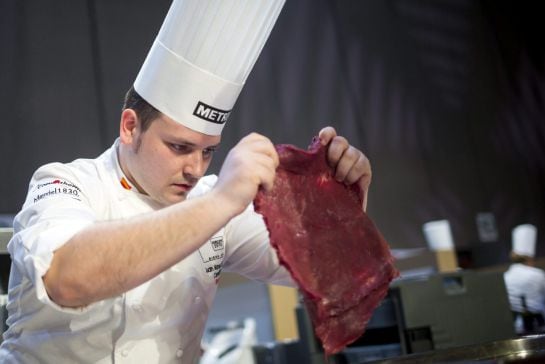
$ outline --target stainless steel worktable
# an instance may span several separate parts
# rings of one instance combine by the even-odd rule
[[[429,352],[416,354],[411,354],[406,356],[382,360],[372,363],[396,364],[409,363],[413,364],[418,363],[545,363],[545,335],[534,335],[518,338],[498,341],[476,345],[437,350]]]

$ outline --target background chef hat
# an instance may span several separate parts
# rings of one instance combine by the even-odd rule
[[[134,88],[147,102],[166,115],[178,122],[196,131],[210,135],[219,135],[235,102],[273,27],[285,1],[279,0],[174,0],[160,30],[134,83]]]
[[[450,224],[448,220],[438,220],[425,223],[422,228],[427,243],[430,250],[434,251],[441,250],[452,250],[454,247],[454,243],[451,230]]]
[[[524,256],[533,257],[535,256],[535,249],[536,243],[537,229],[534,225],[530,224],[523,224],[519,225],[512,230],[512,249],[515,254]]]

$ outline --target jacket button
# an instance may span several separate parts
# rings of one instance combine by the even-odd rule
[[[199,304],[201,302],[201,298],[200,296],[196,296],[194,299],[194,303],[197,304]]]
[[[183,350],[182,349],[178,349],[176,352],[176,357],[180,358],[180,356],[181,358],[183,354]]]
[[[134,304],[132,307],[134,311],[139,312],[143,311],[142,310],[142,305],[138,304]]]
[[[127,357],[129,355],[129,351],[127,350],[123,350],[121,354],[122,356]]]

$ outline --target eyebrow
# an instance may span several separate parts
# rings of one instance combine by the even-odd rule
[[[174,144],[187,146],[190,147],[199,147],[197,144],[190,142],[186,140],[173,138],[172,142],[171,140],[170,142]],[[222,143],[217,143],[217,144],[204,147],[203,149],[217,149],[220,145]]]
[[[215,149],[219,148],[220,144],[221,143],[217,143],[219,144],[211,145],[205,148],[206,149]]]

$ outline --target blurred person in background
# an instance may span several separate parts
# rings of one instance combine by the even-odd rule
[[[514,228],[512,232],[512,244],[511,259],[512,263],[508,270],[504,273],[504,278],[512,311],[514,315],[516,332],[520,334],[526,334],[540,332],[544,330],[545,326],[545,271],[535,267],[535,253],[537,233],[537,229],[534,225],[528,224],[523,224]]]

